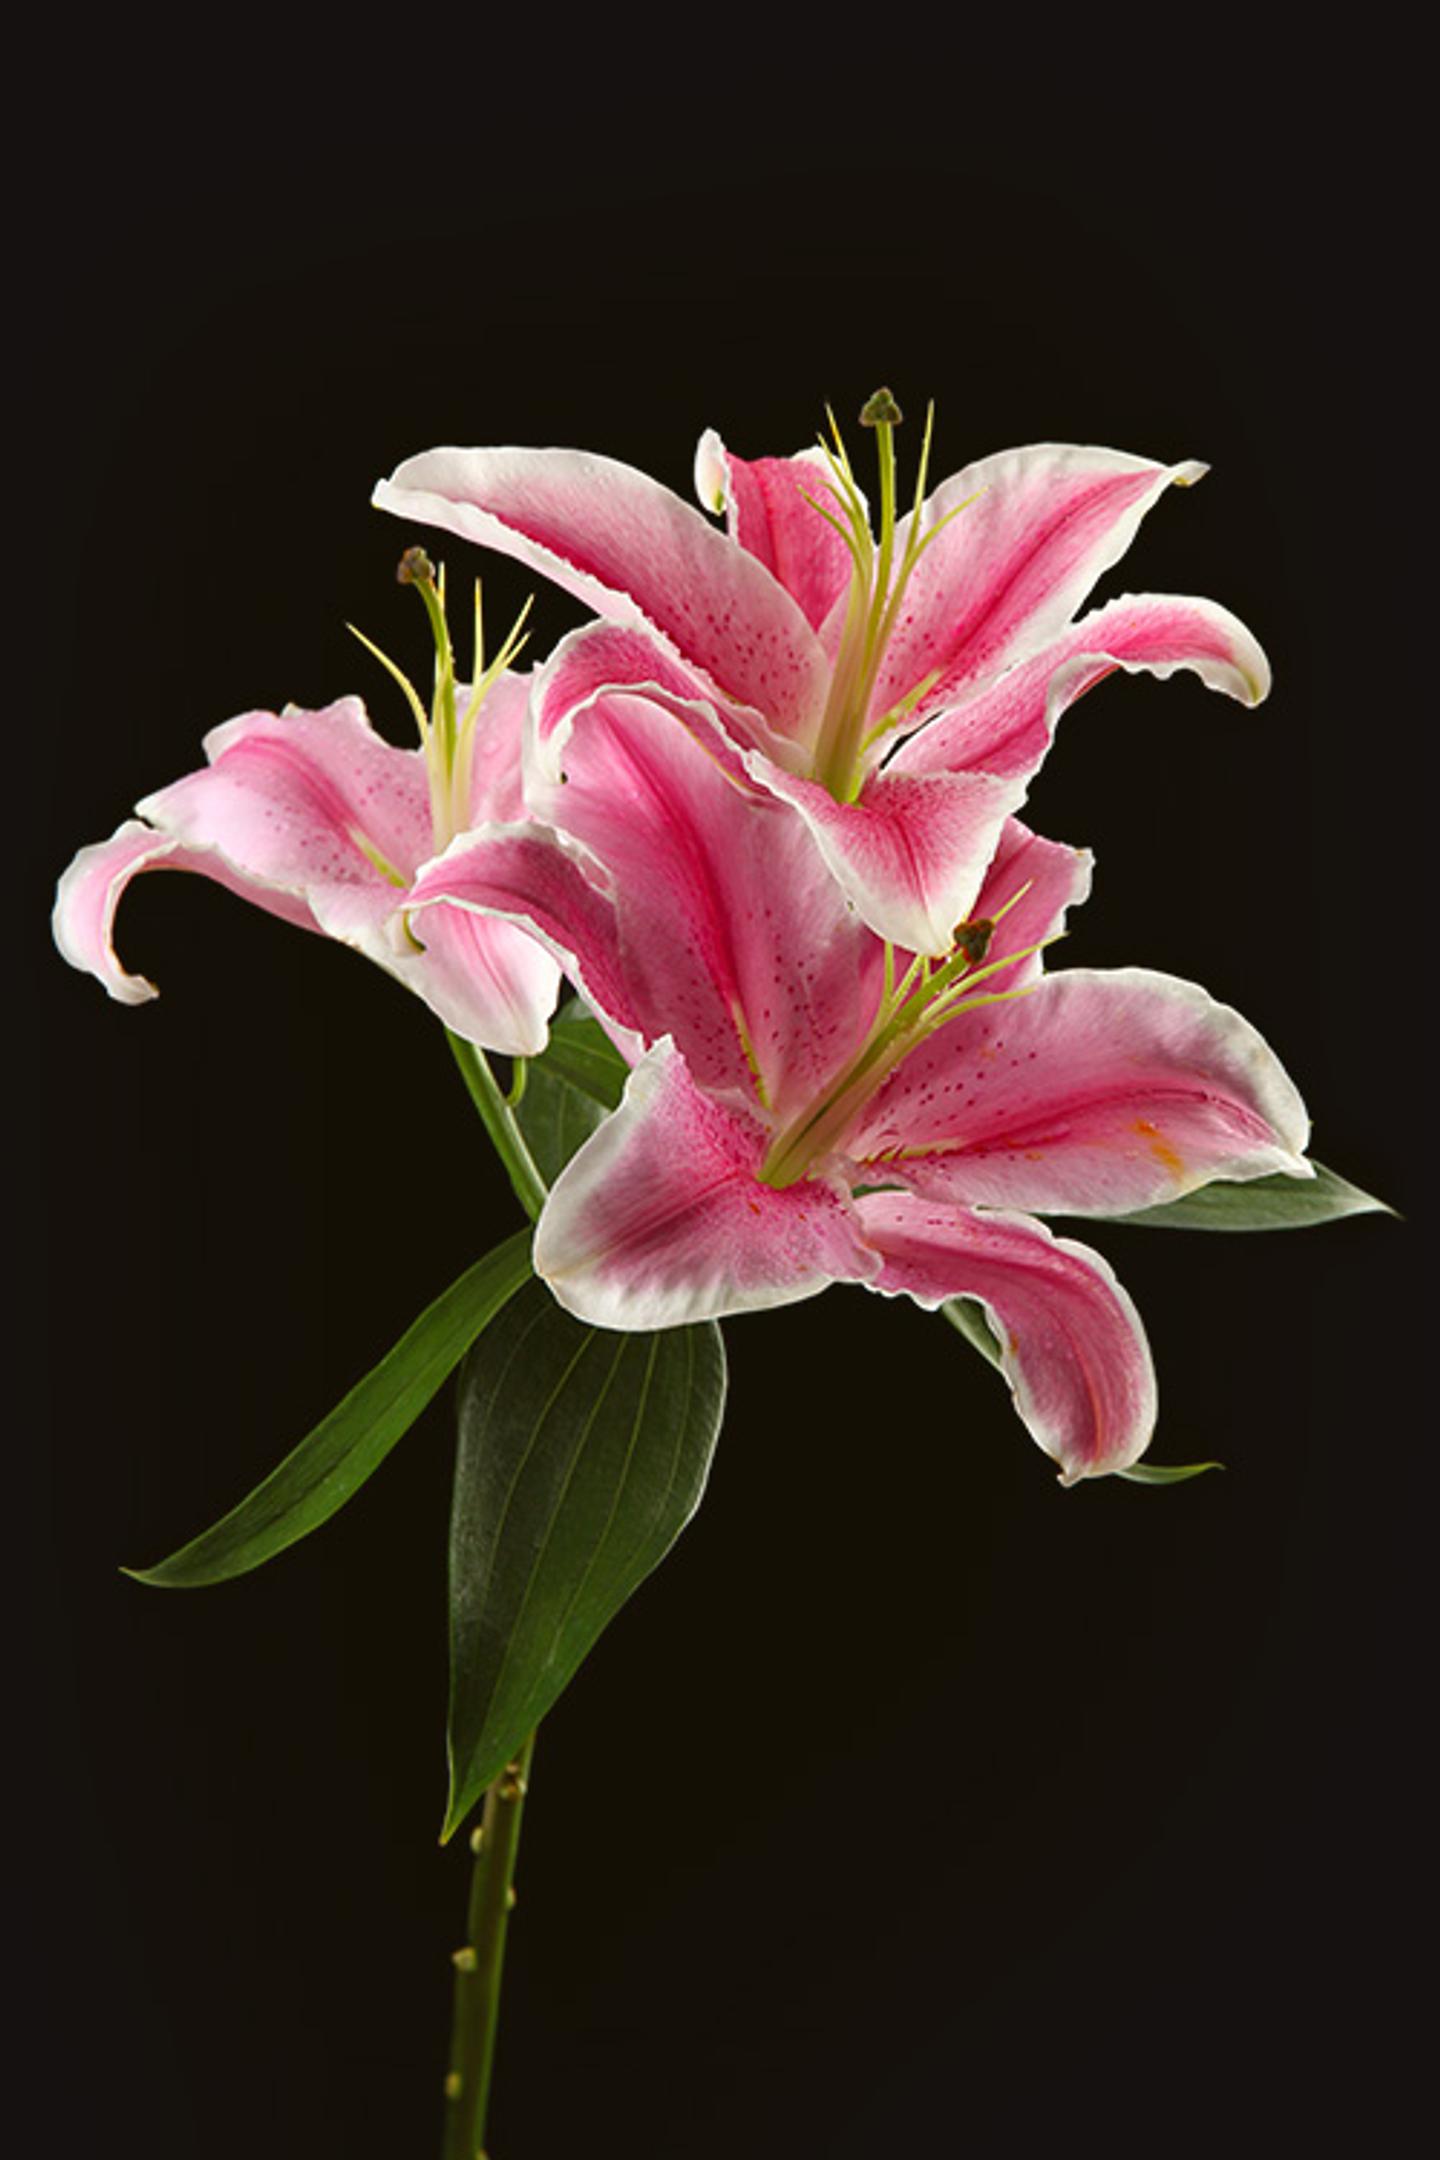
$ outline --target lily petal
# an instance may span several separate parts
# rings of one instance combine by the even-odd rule
[[[938,955],[949,951],[954,925],[970,913],[1005,822],[1026,797],[1026,780],[976,771],[884,772],[870,779],[854,803],[838,803],[820,783],[789,774],[752,756],[746,760],[750,775],[799,812],[836,883],[876,935],[915,952]]]
[[[942,484],[921,509],[922,531],[932,531],[953,509],[958,512],[924,553],[913,571],[876,685],[875,716],[885,714],[926,676],[940,670],[924,709],[935,711],[1049,640],[1065,625],[1094,583],[1126,551],[1146,512],[1171,484],[1193,484],[1207,469],[1193,460],[1169,466],[1105,448],[1042,443],[996,454],[975,462]],[[911,526],[907,517],[897,531],[897,557]]]
[[[628,1057],[638,1056],[641,1045],[640,1024],[622,964],[614,903],[603,888],[604,876],[598,865],[584,866],[576,851],[550,829],[533,824],[485,827],[457,838],[443,854],[422,868],[411,891],[408,908],[416,936],[424,943],[431,910],[445,915],[458,908],[501,925],[516,925],[550,952],[605,1023]]]
[[[292,922],[314,930],[319,927],[302,898],[258,887],[241,877],[217,853],[184,849],[178,841],[133,818],[122,823],[110,840],[82,847],[60,880],[51,922],[56,943],[70,965],[96,976],[114,1000],[136,1005],[159,995],[155,985],[143,976],[124,970],[113,943],[114,920],[120,899],[131,878],[143,870],[166,869],[197,872]]]
[[[672,1033],[700,1086],[748,1094],[782,1118],[820,1092],[858,1051],[880,995],[883,954],[835,887],[803,823],[788,807],[736,778],[733,751],[713,715],[651,693],[603,692],[570,718],[562,752],[564,780],[534,804],[539,814],[579,843],[604,866],[612,882],[623,967],[635,1014],[650,1041]]]
[[[523,786],[523,758],[528,710],[537,671],[506,671],[490,686],[474,725],[467,824],[472,827],[487,823],[507,824],[522,821],[526,814]],[[471,693],[468,685],[457,684],[456,697],[458,713],[465,714]]]
[[[487,1049],[512,1057],[540,1056],[548,1041],[548,1019],[557,1002],[561,970],[554,956],[532,934],[510,922],[483,917],[465,909],[440,905],[428,909],[418,925],[397,914],[387,951],[366,950],[418,994],[449,1029]]]
[[[404,461],[374,492],[375,505],[408,519],[434,525],[527,563],[610,619],[647,626],[670,651],[727,696],[765,712],[782,734],[808,742],[823,709],[827,674],[822,648],[799,606],[757,560],[710,526],[700,512],[648,476],[611,458],[569,450],[437,448]]]
[[[696,493],[706,508],[727,513],[727,529],[732,540],[761,563],[797,602],[812,628],[818,631],[837,600],[847,592],[850,578],[850,555],[842,537],[814,506],[817,501],[834,517],[839,510],[824,454],[815,447],[793,456],[743,460],[727,450],[716,430],[707,429],[699,441],[695,465]]]
[[[719,696],[697,673],[676,660],[645,631],[607,623],[592,623],[566,635],[536,674],[526,739],[525,764],[530,781],[542,789],[560,780],[561,764],[557,746],[567,737],[569,717],[603,690],[631,688],[652,691],[676,701],[688,711],[699,707],[738,748],[734,769],[739,773],[738,751],[750,746],[772,759],[784,759],[792,748],[770,730],[762,715]]]
[[[156,994],[151,983],[121,968],[112,943],[115,911],[128,879],[144,868],[196,871],[282,918],[352,945],[415,991],[451,1028],[486,1047],[517,1056],[542,1049],[560,978],[556,961],[519,928],[472,918],[434,922],[424,948],[404,928],[409,879],[431,849],[431,812],[423,754],[395,749],[373,734],[360,701],[350,697],[317,712],[248,713],[213,730],[204,743],[211,764],[143,800],[144,823],[130,820],[107,844],[83,850],[60,883],[54,918],[56,940],[67,959],[97,974],[113,996],[133,1004]],[[529,690],[523,681],[501,678],[481,718],[471,798],[482,805],[519,797],[519,735]]]
[[[254,884],[304,898],[322,930],[349,943],[361,943],[389,917],[410,874],[432,852],[428,790],[422,754],[393,748],[373,733],[360,700],[348,697],[318,711],[254,712],[226,723],[204,738],[209,766],[141,800],[139,814],[190,849],[218,850],[232,868]]]
[[[801,811],[835,877],[875,932],[915,951],[938,955],[949,948],[951,926],[971,912],[1005,820],[1020,806],[1049,746],[1060,716],[1074,700],[1117,669],[1167,676],[1181,668],[1196,672],[1210,685],[1253,704],[1269,689],[1268,665],[1258,644],[1236,617],[1206,600],[1151,595],[1126,597],[1102,608],[957,707],[921,726],[878,773],[871,773],[854,803],[838,804],[820,784],[777,769],[751,754],[745,762],[752,777]]]
[[[929,1309],[954,1296],[976,1297],[990,1314],[1017,1412],[1040,1447],[1061,1465],[1063,1484],[1129,1467],[1143,1452],[1152,1436],[1156,1413],[1156,1381],[1144,1329],[1133,1303],[1104,1258],[1081,1243],[1059,1238],[1024,1215],[979,1213],[897,1193],[863,1196],[856,1204],[869,1243],[883,1257],[883,1270],[870,1287],[886,1295],[906,1294]]]
[[[1178,1197],[1217,1177],[1242,1181],[1275,1173],[1314,1175],[1304,1156],[1309,1121],[1295,1087],[1257,1030],[1189,981],[1132,967],[1101,971],[1074,969],[1046,976],[1021,999],[966,1010],[920,1045],[876,1092],[844,1145],[872,1180],[883,1166],[935,1198],[1050,1213],[1100,1216],[1131,1211]]]
[[[629,1330],[657,1328],[791,1303],[815,1295],[835,1280],[863,1281],[877,1273],[881,1262],[860,1237],[853,1208],[842,1192],[813,1179],[779,1192],[756,1180],[766,1141],[766,1127],[745,1107],[720,1101],[697,1087],[668,1037],[656,1044],[632,1073],[620,1106],[579,1150],[556,1182],[536,1227],[533,1265],[565,1308],[593,1325]]]
[[[1168,595],[1132,595],[1119,598],[1086,617],[959,706],[932,719],[900,747],[886,769],[887,775],[974,769],[1029,780],[1044,759],[1061,714],[1084,693],[1117,669],[1165,678],[1182,669],[1198,674],[1207,686],[1254,706],[1268,694],[1271,672],[1265,654],[1247,627],[1227,610],[1205,599]]]
[[[999,920],[986,957],[989,962],[1057,938],[1063,933],[1068,910],[1090,897],[1094,858],[1088,849],[1077,849],[1034,833],[1016,818],[1005,825],[972,912],[976,919]],[[1007,993],[1037,981],[1044,972],[1044,953],[1032,950],[987,986]]]

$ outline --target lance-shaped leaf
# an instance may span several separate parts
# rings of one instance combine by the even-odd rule
[[[543,1055],[526,1065],[524,1090],[516,1106],[516,1116],[537,1167],[547,1183],[553,1183],[572,1156],[620,1100],[629,1070],[618,1050],[578,1000],[570,1000],[552,1022],[548,1047]]]
[[[528,1071],[532,1077],[542,1071],[562,1079],[607,1111],[618,1107],[630,1069],[614,1044],[579,999],[571,997],[552,1021],[548,1044],[542,1057],[531,1062]]]
[[[1396,1213],[1388,1205],[1317,1163],[1313,1180],[1280,1173],[1241,1183],[1216,1180],[1174,1201],[1131,1214],[1117,1215],[1112,1220],[1140,1226],[1221,1231],[1254,1231],[1307,1227],[1365,1212]]]
[[[523,1290],[465,1364],[459,1390],[459,1437],[450,1544],[450,1796],[443,1836],[448,1837],[552,1704],[615,1613],[662,1557],[699,1504],[724,1407],[725,1363],[720,1330],[711,1322],[651,1334],[590,1329],[562,1310],[538,1280]]]
[[[965,1297],[946,1299],[941,1309],[954,1328],[994,1367],[1000,1368],[1002,1360],[1001,1350],[987,1319],[983,1305],[976,1299]]]
[[[530,1275],[530,1232],[527,1227],[475,1263],[423,1312],[397,1344],[249,1495],[210,1528],[150,1569],[124,1570],[139,1581],[159,1587],[198,1587],[246,1573],[316,1529],[348,1501],[408,1430],[470,1346]]]
[[[1147,1485],[1167,1485],[1189,1480],[1212,1470],[1224,1470],[1223,1462],[1213,1459],[1192,1464],[1178,1465],[1151,1464],[1140,1462],[1114,1473],[1118,1478]]]

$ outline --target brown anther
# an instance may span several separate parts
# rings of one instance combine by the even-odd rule
[[[418,544],[406,549],[400,560],[396,573],[397,582],[404,584],[434,583],[434,570],[426,551]]]
[[[963,953],[970,965],[976,965],[986,957],[995,931],[995,922],[988,918],[980,918],[957,925],[953,933],[953,945]]]
[[[882,387],[871,395],[862,408],[859,417],[860,425],[867,427],[875,427],[881,425],[895,426],[901,423],[903,415],[889,387]]]

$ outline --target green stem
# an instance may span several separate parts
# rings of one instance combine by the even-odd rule
[[[478,1047],[446,1029],[447,1039],[479,1114],[509,1176],[513,1190],[532,1221],[537,1218],[548,1196],[548,1188],[532,1157],[509,1102],[496,1081],[484,1053]]]
[[[484,2160],[483,2143],[492,2075],[509,1910],[514,1900],[513,1876],[535,1739],[533,1731],[518,1755],[487,1790],[481,1827],[472,1843],[476,1856],[470,1895],[466,1942],[454,1959],[456,1969],[450,2064],[445,2086],[447,2106],[443,2160]]]

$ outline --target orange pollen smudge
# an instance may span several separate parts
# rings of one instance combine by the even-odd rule
[[[1176,1177],[1184,1177],[1186,1167],[1182,1158],[1172,1145],[1165,1140],[1155,1122],[1145,1119],[1135,1119],[1132,1130],[1148,1140],[1151,1154]]]

